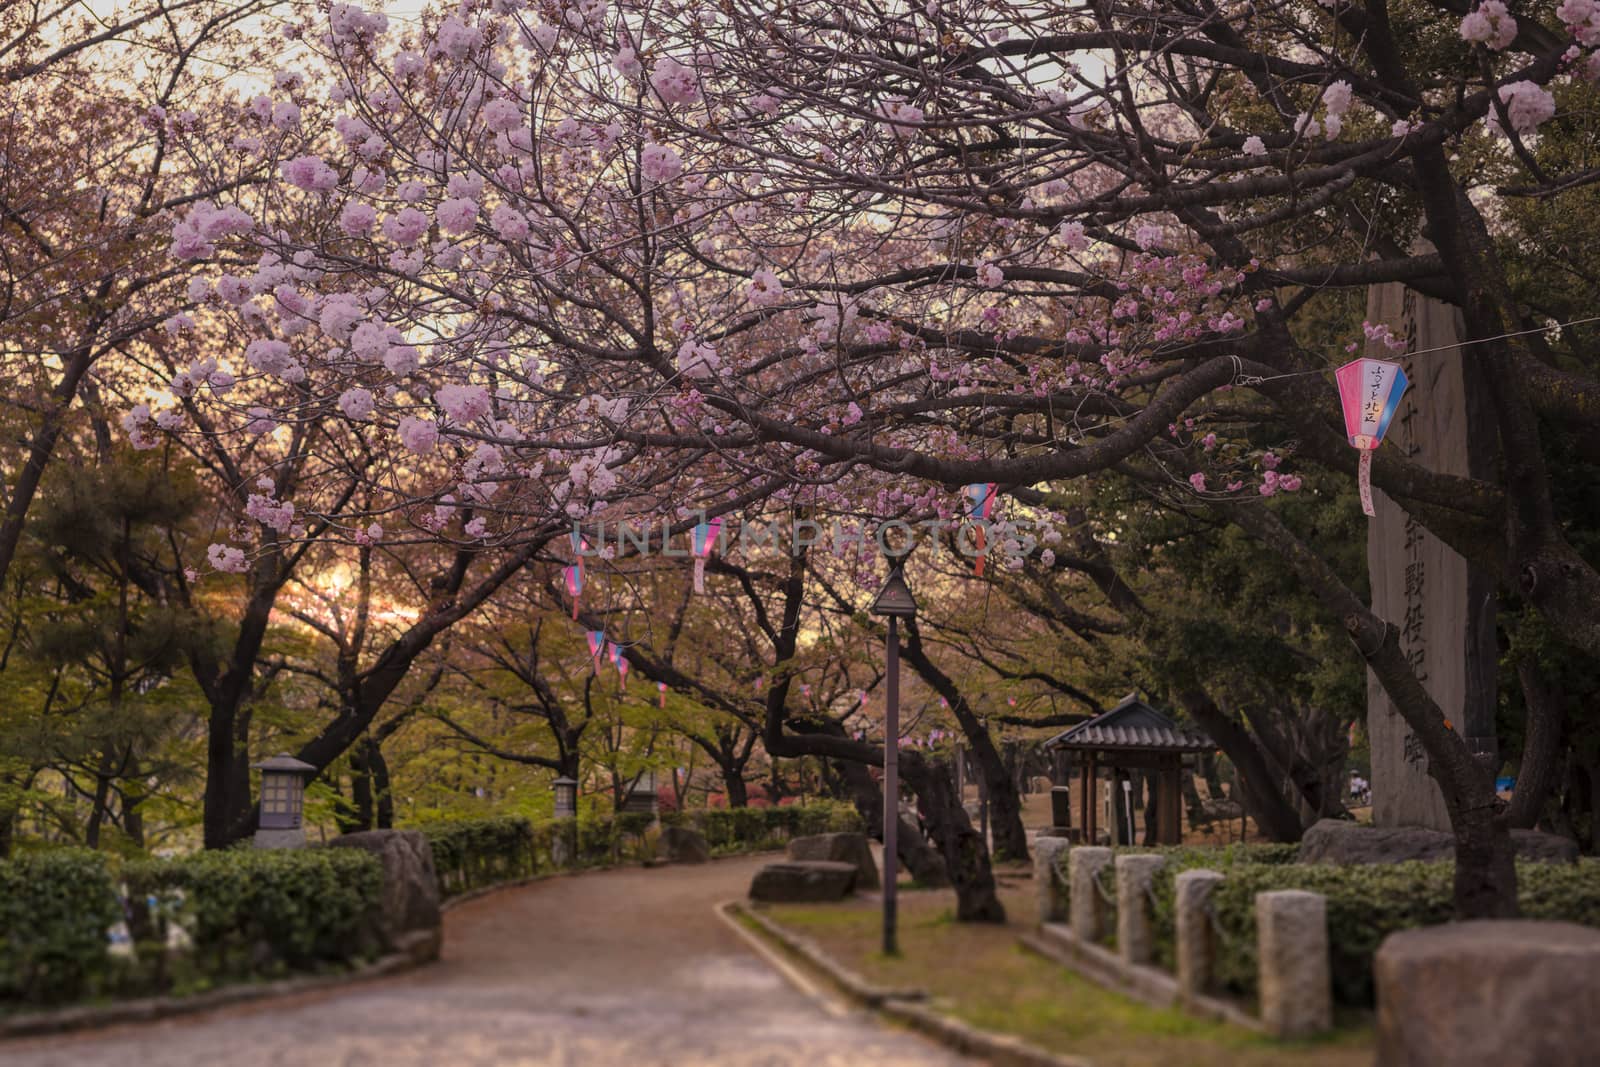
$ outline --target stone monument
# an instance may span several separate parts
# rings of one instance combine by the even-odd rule
[[[1497,763],[1494,726],[1496,676],[1494,582],[1431,533],[1380,490],[1374,489],[1375,516],[1369,521],[1368,552],[1373,612],[1400,628],[1401,646],[1421,681],[1455,728],[1486,763]],[[1495,431],[1473,368],[1458,346],[1463,328],[1458,310],[1396,282],[1369,287],[1367,320],[1391,326],[1407,342],[1403,356],[1378,343],[1368,347],[1367,357],[1401,361],[1410,383],[1383,446],[1431,470],[1461,476],[1484,475],[1493,458]],[[1371,744],[1373,821],[1379,827],[1417,826],[1448,831],[1448,819],[1439,788],[1427,774],[1427,754],[1375,678],[1368,674],[1368,732]]]

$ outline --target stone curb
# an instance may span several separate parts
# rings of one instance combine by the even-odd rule
[[[1129,963],[1105,946],[1081,940],[1069,927],[1055,923],[1040,924],[1039,932],[1022,934],[1018,939],[1021,945],[1038,955],[1061,965],[1104,988],[1157,1008],[1180,1007],[1199,1017],[1232,1024],[1259,1033],[1267,1032],[1262,1021],[1234,1002],[1211,995],[1184,998],[1180,994],[1176,977],[1152,965]]]
[[[928,994],[922,990],[899,990],[872,985],[833,959],[809,939],[794,934],[735,900],[721,906],[727,914],[747,917],[774,940],[824,974],[856,1002],[902,1024],[925,1037],[965,1055],[978,1057],[994,1067],[1093,1067],[1090,1060],[1049,1052],[1014,1036],[982,1030],[937,1011],[925,1004]]]
[[[102,1005],[81,1006],[14,1016],[0,1020],[0,1040],[45,1035],[131,1023],[151,1022],[166,1018],[202,1012],[254,1001],[316,991],[401,973],[421,966],[431,960],[421,959],[409,952],[396,952],[381,957],[358,969],[332,974],[293,977],[266,982],[241,984],[185,996],[170,995],[142,998]]]

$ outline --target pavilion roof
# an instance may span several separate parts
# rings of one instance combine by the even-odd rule
[[[1177,724],[1157,710],[1130,694],[1114,708],[1064,731],[1043,743],[1046,749],[1180,752],[1178,753],[1214,751],[1217,747],[1211,739],[1199,731]]]

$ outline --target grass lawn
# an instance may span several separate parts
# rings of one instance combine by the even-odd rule
[[[901,889],[899,907],[901,956],[889,959],[880,953],[881,913],[875,901],[853,901],[837,905],[771,906],[763,911],[782,926],[810,937],[843,964],[877,984],[926,988],[938,1009],[984,1029],[1014,1034],[1042,1047],[1089,1058],[1099,1067],[1152,1067],[1181,1064],[1190,1067],[1369,1067],[1373,1053],[1370,1019],[1357,1019],[1322,1040],[1282,1044],[1235,1026],[1195,1018],[1175,1009],[1154,1009],[1105,989],[1019,946],[1017,938],[1034,913],[1031,891],[1023,871],[1005,871],[1002,896],[1012,921],[1004,926],[955,923],[953,897],[949,892]]]

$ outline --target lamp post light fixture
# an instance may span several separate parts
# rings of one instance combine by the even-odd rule
[[[899,796],[898,766],[899,656],[898,622],[902,618],[909,620],[915,616],[917,605],[904,577],[903,566],[909,551],[896,555],[889,555],[892,570],[868,610],[873,614],[888,617],[888,628],[886,643],[886,699],[884,745],[883,805],[884,811],[883,841],[884,869],[882,944],[885,955],[897,955],[897,851]]]
[[[308,778],[316,773],[316,767],[284,753],[280,753],[252,766],[261,772],[258,827],[253,842],[257,848],[292,848],[304,846],[303,813],[305,784]]]
[[[569,818],[576,817],[577,811],[577,795],[578,781],[564,775],[554,780],[552,786],[554,793],[554,813],[556,818]]]

